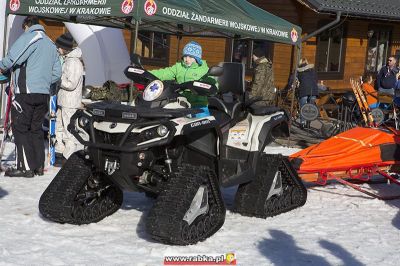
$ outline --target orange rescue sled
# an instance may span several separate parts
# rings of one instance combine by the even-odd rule
[[[400,185],[399,181],[387,173],[393,165],[400,164],[400,131],[388,128],[365,128],[357,127],[337,135],[318,144],[309,147],[301,151],[290,156],[291,161],[303,181],[308,182],[315,182],[324,186],[328,180],[336,180],[342,183],[350,186],[373,197],[384,200],[400,198],[400,196],[383,197],[367,191],[356,185],[343,179],[357,179],[363,181],[369,181],[375,175],[380,175],[394,183]]]

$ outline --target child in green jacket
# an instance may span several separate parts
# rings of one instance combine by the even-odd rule
[[[206,61],[201,59],[202,55],[202,47],[197,42],[191,41],[184,46],[183,52],[183,56],[181,61],[170,67],[149,71],[154,75],[161,80],[175,80],[179,84],[190,81],[198,80],[202,78],[207,73],[209,69]],[[191,91],[185,91],[181,94],[191,103],[192,108],[199,108],[203,110],[203,112],[196,115],[197,118],[208,116],[210,115],[208,108],[208,103],[207,96],[201,96],[193,94]]]

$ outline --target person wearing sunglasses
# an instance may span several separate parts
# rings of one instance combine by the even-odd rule
[[[379,92],[381,92],[389,94],[394,95],[394,89],[396,85],[397,79],[397,74],[399,73],[399,69],[397,67],[397,61],[395,57],[392,56],[388,58],[386,66],[383,66],[379,72],[377,76],[377,88]]]

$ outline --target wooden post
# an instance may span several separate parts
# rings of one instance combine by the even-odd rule
[[[288,146],[290,146],[290,138],[292,121],[291,121],[293,117],[293,112],[295,97],[296,84],[297,76],[297,67],[301,57],[301,52],[302,48],[301,43],[300,41],[297,46],[297,56],[295,62],[295,70],[293,74],[292,84],[290,84],[290,90],[292,90],[292,95],[291,102],[290,113],[289,130],[288,142]]]

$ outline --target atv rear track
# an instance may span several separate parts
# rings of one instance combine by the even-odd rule
[[[263,218],[271,217],[291,210],[304,205],[307,197],[307,192],[305,187],[301,180],[286,157],[280,155],[262,154],[258,165],[260,166],[257,170],[256,175],[256,179],[250,182],[239,186],[235,199],[235,211],[243,215],[247,216]],[[274,179],[278,174],[281,178],[281,182],[273,183]],[[280,188],[280,193],[271,193],[271,188]]]

